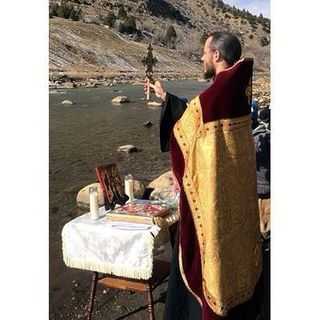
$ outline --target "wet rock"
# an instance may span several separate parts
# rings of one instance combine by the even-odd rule
[[[88,88],[97,88],[98,84],[96,83],[88,83],[88,85],[87,83],[85,87]]]
[[[160,106],[163,104],[160,102],[153,101],[149,101],[148,100],[147,105],[154,106]]]
[[[137,147],[136,147],[133,145],[122,145],[124,146],[120,146],[117,150],[117,151],[122,152],[131,153],[136,152],[138,151]]]
[[[150,121],[146,121],[146,123],[145,121],[143,125],[148,128],[152,127],[153,125],[154,124]]]
[[[74,83],[72,82],[65,82],[63,85],[64,88],[68,88],[69,89],[74,88]]]
[[[174,198],[175,196],[175,182],[172,171],[168,171],[157,178],[150,183],[146,188],[150,188],[154,189],[151,194],[150,197],[152,199],[157,199]]]
[[[127,96],[118,96],[112,99],[112,103],[119,104],[123,103],[127,103],[130,102],[130,101]]]
[[[70,100],[65,100],[61,102],[62,104],[67,105],[73,105],[73,102]]]

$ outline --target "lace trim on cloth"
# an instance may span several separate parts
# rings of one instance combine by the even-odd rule
[[[95,221],[91,220],[88,214],[84,214],[67,223],[62,230],[62,242],[63,260],[68,267],[76,268],[121,276],[137,279],[148,279],[152,277],[153,265],[153,253],[162,245],[160,237],[163,231],[157,225],[147,226],[145,230],[128,230],[122,227],[113,227],[113,223],[109,222],[103,217]],[[135,225],[139,227],[142,225],[130,223],[130,226]],[[167,241],[164,236],[163,241]]]

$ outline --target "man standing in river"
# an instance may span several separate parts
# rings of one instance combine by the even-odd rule
[[[229,319],[238,320],[256,320],[258,313],[258,302],[262,265],[258,207],[256,186],[255,153],[251,130],[250,106],[253,59],[241,59],[241,44],[235,36],[226,32],[215,32],[208,37],[205,44],[202,59],[205,76],[213,79],[211,86],[187,104],[177,97],[166,92],[158,80],[154,85],[147,83],[163,101],[160,128],[160,142],[162,151],[171,151],[172,169],[181,189],[180,200],[180,219],[172,261],[165,315],[165,320],[201,320]]]

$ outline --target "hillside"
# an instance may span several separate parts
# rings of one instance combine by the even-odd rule
[[[84,0],[64,1],[50,0],[50,61],[49,68],[51,81],[65,77],[72,80],[94,78],[105,78],[130,79],[143,77],[144,69],[141,60],[146,54],[147,45],[151,42],[154,48],[154,54],[159,62],[155,68],[160,78],[198,78],[201,74],[201,39],[205,33],[220,30],[225,30],[235,33],[241,40],[243,47],[243,54],[254,58],[256,71],[269,74],[270,44],[270,20],[261,16],[257,17],[244,10],[240,10],[225,4],[219,0],[126,0],[122,1],[112,0]]]
[[[83,74],[88,73],[92,75],[97,74],[106,76],[120,73],[137,74],[143,74],[143,66],[141,61],[147,50],[147,43],[141,43],[126,39],[119,33],[102,26],[59,18],[50,19],[49,69],[52,73],[59,71],[63,71],[70,74]],[[156,68],[164,74],[179,73],[183,70],[183,73],[190,75],[199,72],[199,64],[193,63],[186,58],[178,57],[176,50],[168,49],[154,45],[154,53],[158,61]]]

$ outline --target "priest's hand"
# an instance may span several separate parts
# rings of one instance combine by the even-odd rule
[[[155,82],[155,84],[151,84],[148,78],[145,83],[145,91],[146,91],[148,86],[153,89],[157,97],[159,97],[161,100],[165,101],[166,97],[166,91],[164,89],[163,85],[158,81]]]

